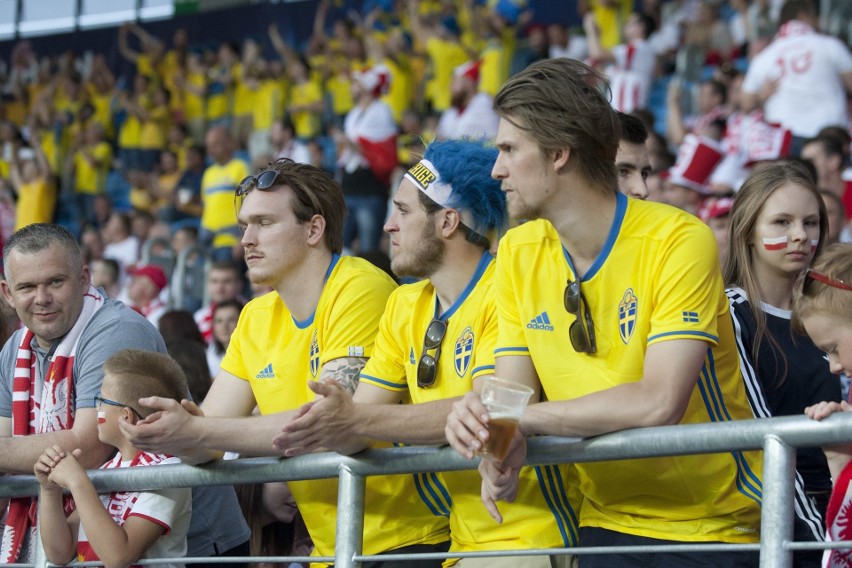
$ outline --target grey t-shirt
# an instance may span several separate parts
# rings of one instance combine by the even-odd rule
[[[93,408],[93,397],[98,394],[103,378],[103,364],[115,352],[129,348],[166,353],[164,342],[158,331],[141,315],[118,301],[107,299],[103,307],[97,311],[83,331],[78,346],[73,369],[75,401],[75,408]],[[0,350],[0,417],[12,417],[12,387],[17,352],[24,330],[17,330]],[[34,338],[32,345],[37,357],[37,372],[39,377],[43,377],[49,364],[47,351],[39,347]]]

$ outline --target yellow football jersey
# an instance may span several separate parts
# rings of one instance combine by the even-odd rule
[[[414,404],[461,396],[472,390],[473,378],[495,372],[493,352],[497,334],[497,321],[492,286],[495,262],[490,254],[485,253],[470,282],[455,303],[442,314],[436,314],[437,299],[433,286],[426,281],[400,287],[391,296],[381,322],[373,354],[361,374],[361,382],[408,395]],[[499,503],[504,520],[500,525],[491,518],[480,499],[481,478],[476,470],[414,475],[421,496],[436,513],[450,510],[451,551],[498,550],[560,547],[577,545],[577,511],[581,499],[573,466],[525,467],[521,472],[518,496],[514,503]],[[422,388],[417,385],[417,366],[422,353],[425,330],[436,316],[447,322],[447,330],[441,346],[436,381],[431,388]],[[458,559],[449,559],[445,565],[454,564]]]
[[[278,294],[273,292],[249,302],[243,310],[221,367],[226,371],[249,382],[261,413],[266,414],[295,409],[316,398],[307,381],[319,379],[322,366],[329,361],[343,357],[370,357],[379,321],[388,297],[396,285],[386,274],[362,258],[334,256],[329,268],[323,290],[315,313],[305,321],[295,321]],[[368,477],[366,485],[363,552],[369,555],[412,545],[445,542],[448,538],[447,518],[434,515],[420,499],[410,475]],[[288,482],[315,546],[314,555],[334,555],[337,501],[337,479]]]
[[[240,159],[233,159],[226,164],[220,165],[215,163],[208,167],[203,174],[201,191],[202,195],[203,209],[201,220],[201,227],[217,234],[213,242],[213,248],[232,246],[239,241],[239,233],[234,205],[234,196],[237,184],[249,175],[249,166]]]
[[[564,308],[563,295],[568,279],[575,280],[574,270],[554,228],[547,221],[532,221],[509,231],[500,244],[495,288],[498,308],[499,336],[495,355],[530,355],[549,401],[572,399],[641,379],[647,346],[672,339],[696,339],[707,343],[707,358],[681,423],[714,422],[753,418],[740,376],[732,326],[719,269],[715,240],[707,227],[696,218],[665,205],[634,200],[619,194],[615,219],[604,249],[583,277],[580,285],[593,319],[598,351],[594,355],[575,353],[569,338],[569,327],[576,319]],[[685,456],[577,465],[584,497],[579,524],[664,540],[752,542],[759,540],[761,488],[761,458],[759,454],[734,452],[716,455]]]

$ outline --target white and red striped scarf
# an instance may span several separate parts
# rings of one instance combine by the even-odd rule
[[[54,352],[47,370],[47,377],[42,377],[40,390],[36,358],[31,348],[35,333],[26,328],[18,349],[12,391],[12,435],[16,437],[70,429],[74,420],[74,383],[72,375],[77,346],[82,333],[92,316],[103,306],[105,298],[91,285],[84,295],[82,310],[71,330],[61,339]],[[24,542],[28,541],[31,549],[36,523],[36,498],[24,497],[11,499],[0,551],[0,562],[11,563],[18,561],[30,561],[30,549],[25,552],[24,558],[20,558]]]
[[[850,494],[852,478],[852,463],[846,465],[840,474],[834,481],[834,486],[826,512],[826,541],[852,540],[852,494]],[[823,558],[823,568],[847,568],[852,566],[852,551],[844,549],[826,551]]]

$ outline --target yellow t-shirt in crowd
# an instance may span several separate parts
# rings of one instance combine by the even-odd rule
[[[391,295],[381,322],[373,354],[359,377],[362,383],[400,393],[401,400],[409,399],[415,404],[462,396],[472,390],[475,378],[494,373],[494,348],[497,338],[497,317],[492,286],[496,261],[485,252],[471,280],[458,300],[442,314],[436,314],[437,299],[434,288],[428,280],[400,287]],[[521,472],[517,499],[512,503],[500,503],[503,524],[496,523],[489,515],[480,498],[481,477],[475,470],[415,475],[421,496],[434,511],[450,512],[451,551],[502,550],[577,546],[577,512],[582,499],[573,465],[524,467]],[[428,389],[417,385],[417,368],[422,352],[426,329],[436,316],[445,321],[447,328],[442,344],[435,383]],[[445,565],[455,564],[452,558]]]
[[[52,184],[46,178],[41,178],[32,182],[20,184],[16,206],[16,212],[15,231],[33,223],[53,223],[57,197],[56,192]]]
[[[237,184],[249,175],[249,167],[243,160],[233,159],[227,163],[222,165],[215,163],[207,167],[203,175],[201,191],[203,210],[201,221],[201,227],[214,233],[213,247],[217,248],[233,246],[239,241],[239,232],[234,205],[234,196]]]
[[[380,318],[388,296],[395,287],[393,280],[363,258],[334,256],[315,313],[306,321],[295,320],[278,294],[273,292],[252,301],[244,308],[221,366],[223,370],[249,382],[261,413],[266,414],[293,410],[316,397],[308,387],[308,380],[319,380],[323,365],[332,360],[347,357],[370,357]],[[410,475],[369,476],[366,482],[363,550],[365,554],[374,554],[411,545],[443,542],[448,539],[446,518],[432,513],[421,501]],[[337,510],[337,479],[288,482],[315,547],[313,555],[334,556]]]
[[[270,129],[274,122],[282,117],[283,113],[283,94],[280,82],[272,78],[268,78],[261,81],[260,85],[254,95],[254,103],[252,109],[252,126],[253,130],[265,130]]]
[[[110,145],[106,142],[100,142],[93,147],[89,146],[75,152],[74,156],[75,180],[75,192],[93,195],[104,193],[106,188],[106,177],[109,170],[112,157],[112,151]],[[85,150],[96,163],[91,164],[84,154]]]
[[[312,111],[303,110],[291,113],[291,117],[294,125],[296,136],[302,138],[311,138],[319,134],[320,124],[320,114]],[[300,84],[293,84],[290,93],[290,105],[304,105],[314,103],[323,100],[323,93],[318,83],[312,80],[308,80]]]
[[[545,220],[529,222],[510,230],[500,242],[495,286],[499,329],[496,356],[528,355],[532,360],[548,401],[573,399],[643,378],[646,349],[652,344],[675,339],[697,340],[707,344],[706,359],[681,424],[753,419],[742,381],[729,309],[722,282],[715,240],[708,227],[696,218],[666,205],[636,200],[617,194],[616,215],[605,247],[581,280],[581,292],[589,307],[597,343],[596,354],[576,353],[569,340],[569,326],[577,319],[564,308],[563,293],[567,282],[577,278],[554,227]],[[731,452],[722,454],[681,456],[613,462],[577,464],[584,499],[579,524],[657,539],[693,542],[715,541],[738,543],[759,542],[762,457],[758,452]]]
[[[446,111],[451,105],[451,92],[450,88],[453,76],[454,69],[468,60],[468,55],[459,43],[444,40],[437,37],[431,37],[426,44],[426,50],[431,63],[433,76],[427,87],[427,93],[433,104],[433,109],[438,112]]]

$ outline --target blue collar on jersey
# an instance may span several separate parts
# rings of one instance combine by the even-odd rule
[[[617,201],[614,219],[609,232],[604,246],[587,272],[581,277],[581,283],[590,280],[600,270],[612,249],[616,241],[622,225],[628,204],[627,197],[620,192],[616,194]],[[562,247],[563,253],[571,271],[576,279],[577,272],[570,256],[564,245]]]
[[[312,325],[316,314],[316,309],[310,316],[310,317],[305,320],[300,321],[291,315],[293,321],[297,328],[304,329]],[[340,259],[340,255],[337,253],[333,253],[331,261],[324,277],[324,283],[327,282],[332,272]]]
[[[480,280],[485,271],[494,257],[487,249],[483,253],[471,278],[460,295],[450,307],[442,314],[438,314],[439,306],[437,292],[435,299],[435,319],[439,319],[446,322],[452,314],[461,306]]]

